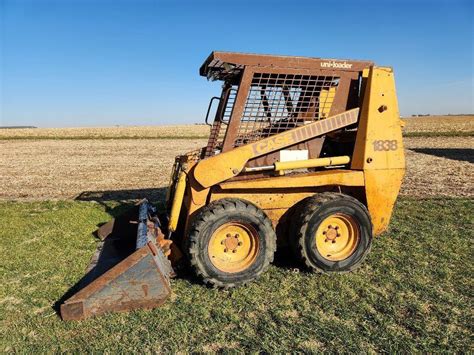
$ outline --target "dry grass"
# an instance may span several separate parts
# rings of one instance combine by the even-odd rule
[[[467,115],[465,116],[436,116],[416,117],[402,118],[405,123],[404,131],[405,133],[420,132],[474,132],[474,115]]]
[[[0,129],[0,139],[93,139],[112,139],[143,138],[153,139],[154,138],[164,139],[169,138],[203,138],[208,136],[209,132],[209,126],[203,125],[191,125],[138,126],[97,127],[79,128],[43,128],[21,129]],[[436,116],[403,118],[406,124],[404,131],[405,133],[436,132],[463,132],[465,133],[474,131],[474,115],[468,116]]]
[[[141,196],[157,197],[163,193],[163,188],[167,185],[171,166],[176,155],[205,145],[206,141],[202,139],[176,140],[168,139],[150,140],[122,139],[113,140],[0,140],[0,199],[40,200],[45,199],[67,199],[77,197],[88,199],[94,196],[94,192],[108,191],[107,195],[110,199],[137,198]],[[407,150],[407,172],[401,194],[418,197],[435,196],[465,196],[472,197],[474,193],[474,168],[473,159],[474,143],[471,137],[432,137],[428,138],[406,138],[405,143]]]
[[[402,186],[401,195],[420,197],[439,196],[474,197],[474,140],[470,137],[418,137],[418,138],[405,138],[406,158],[407,172]]]
[[[130,138],[176,138],[207,137],[209,134],[209,126],[205,125],[191,125],[144,126],[127,126],[105,127],[66,128],[39,128],[17,129],[0,129],[0,139],[20,139],[24,138],[43,139],[81,139],[90,138],[99,139]]]
[[[163,193],[154,189],[167,185],[172,164],[176,155],[192,150],[205,144],[205,140],[171,140],[167,139],[153,140],[122,139],[116,140],[0,140],[0,199],[63,199],[72,198],[86,191],[103,191],[138,190],[127,193],[110,194],[111,198],[123,198],[139,196],[145,194]],[[153,189],[143,191],[139,189]]]

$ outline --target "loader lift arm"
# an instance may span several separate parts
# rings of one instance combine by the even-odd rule
[[[356,108],[320,121],[316,121],[307,125],[277,134],[251,144],[244,145],[199,162],[195,169],[195,179],[205,188],[209,187],[229,179],[239,174],[243,170],[245,165],[250,159],[303,142],[307,140],[351,125],[356,123],[358,118],[359,109]]]

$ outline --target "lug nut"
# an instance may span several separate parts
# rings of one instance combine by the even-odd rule
[[[232,234],[228,233],[227,232],[226,237],[230,238],[232,236],[230,235]]]
[[[238,246],[241,246],[243,243],[239,241],[238,244]]]
[[[221,245],[224,245],[225,241],[226,240],[222,240],[221,243]]]
[[[322,231],[324,232],[321,234],[326,235],[326,231]]]
[[[237,232],[235,235],[235,238],[238,238],[239,236],[239,234]]]
[[[225,247],[224,252],[227,253],[228,249],[226,248]]]
[[[339,226],[335,226],[335,229],[338,230],[339,228]]]
[[[334,239],[332,242],[333,244],[337,242],[335,241]]]
[[[232,249],[232,253],[236,253],[237,250],[235,248],[233,251]]]

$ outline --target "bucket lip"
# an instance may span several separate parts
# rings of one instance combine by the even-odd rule
[[[89,296],[98,291],[111,281],[121,274],[127,269],[132,267],[136,264],[147,254],[152,254],[150,249],[147,247],[145,248],[141,248],[137,250],[119,263],[110,269],[93,281],[84,287],[64,302],[64,304],[72,303],[80,301],[83,301],[89,297]]]
[[[84,319],[94,315],[107,312],[124,311],[139,308],[152,308],[158,306],[164,302],[171,292],[170,283],[170,278],[173,271],[171,264],[164,252],[158,244],[158,235],[160,231],[160,224],[156,207],[149,203],[146,198],[137,203],[134,212],[127,211],[123,215],[123,221],[126,225],[134,224],[137,228],[135,233],[121,233],[108,240],[109,234],[105,235],[92,259],[98,255],[96,264],[92,268],[88,268],[85,275],[74,287],[80,288],[60,305],[60,315],[63,320],[75,320]],[[112,286],[118,292],[124,292],[124,298],[116,304],[104,305],[103,309],[95,309],[97,300],[103,296],[103,291]],[[125,279],[116,284],[116,280],[147,258],[150,264],[138,274],[130,273],[131,280],[125,275]],[[163,289],[163,297],[156,294],[150,298],[145,295],[157,281]],[[117,247],[117,241],[122,238],[127,248],[126,255],[114,254]],[[140,296],[141,288],[136,292],[129,293],[127,288],[134,289],[141,283],[145,294],[144,299]],[[95,269],[101,263],[99,276],[88,279],[88,276],[93,274]],[[149,278],[149,271],[157,274],[152,282]],[[108,250],[102,262],[98,262],[105,251]],[[111,221],[113,225],[121,217],[117,217]],[[110,260],[114,261],[110,266],[106,263]]]
[[[141,308],[154,308],[164,303],[171,293],[171,289],[168,275],[169,269],[164,266],[163,262],[166,258],[160,249],[155,256],[148,245],[137,250],[125,259],[79,291],[64,302],[60,307],[60,312],[62,320],[81,320],[92,316],[110,312],[126,311]],[[95,295],[100,294],[102,290],[108,287],[118,287],[111,284],[123,274],[134,267],[146,258],[151,258],[150,262],[154,265],[153,268],[157,274],[162,290],[159,297],[141,297],[125,301],[118,302],[112,306],[107,306],[103,308],[95,306],[96,300],[91,304],[88,300],[95,297]],[[148,291],[152,285],[144,283],[141,288]],[[130,281],[133,288],[134,283]],[[119,283],[120,287],[123,283]]]

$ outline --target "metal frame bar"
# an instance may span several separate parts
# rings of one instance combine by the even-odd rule
[[[239,136],[239,131],[242,135],[241,129],[243,116],[248,101],[251,88],[256,74],[282,76],[282,80],[288,76],[307,76],[317,78],[330,78],[328,84],[332,78],[338,78],[338,86],[331,107],[330,116],[336,112],[341,112],[345,111],[348,100],[347,96],[350,88],[350,82],[352,78],[358,77],[359,73],[348,73],[335,70],[322,70],[294,69],[267,67],[245,67],[240,83],[238,93],[235,102],[234,107],[223,143],[223,147],[222,151],[225,152],[235,147],[236,141]],[[282,97],[269,97],[263,91],[267,84],[263,82],[259,92],[264,113],[268,119],[268,137],[285,129],[281,127],[270,128],[279,122],[272,122],[272,110],[270,104],[273,103],[278,115],[280,108],[280,101],[283,100],[282,104],[285,106],[290,116],[294,116],[296,120],[298,112],[309,112],[312,106],[318,110],[322,109],[320,102],[314,103],[311,102],[315,97],[317,101],[321,89],[315,90],[314,86],[311,93],[307,93],[308,88],[301,86],[303,92],[299,93],[297,106],[295,108],[291,95],[290,90],[286,84],[282,88]],[[253,131],[257,132],[260,128],[261,124],[257,125],[257,121],[248,121],[253,122],[253,126],[247,127],[245,131],[249,134]],[[255,102],[250,109],[252,115],[258,115],[258,112],[251,111],[255,109]],[[293,128],[288,121],[286,125],[288,129]],[[279,79],[269,79],[270,81],[275,80],[276,83]],[[312,85],[318,85],[314,83]]]
[[[253,67],[246,67],[242,75],[239,85],[237,94],[232,112],[226,133],[224,138],[222,152],[228,151],[234,148],[234,143],[237,136],[238,129],[240,125],[241,118],[244,110],[247,99],[248,94],[251,84],[254,72]]]

